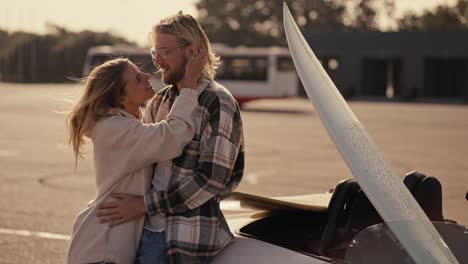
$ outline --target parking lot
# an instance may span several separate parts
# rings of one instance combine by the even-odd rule
[[[0,83],[0,242],[0,263],[65,263],[68,240],[75,215],[92,199],[95,191],[94,185],[91,149],[88,145],[86,160],[79,160],[75,173],[74,157],[67,143],[64,111],[71,108],[67,100],[76,96],[78,89],[73,85],[17,85]],[[281,100],[262,100],[246,104],[242,112],[246,145],[246,164],[245,175],[238,191],[270,196],[280,196],[324,192],[332,188],[340,180],[353,177],[336,150],[309,101],[301,97]],[[444,216],[468,226],[468,203],[464,198],[468,188],[468,105],[421,103],[350,101],[351,108],[372,136],[397,175],[403,177],[404,173],[415,170],[437,177],[442,182]]]

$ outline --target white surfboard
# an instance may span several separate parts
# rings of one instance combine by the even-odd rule
[[[283,8],[284,26],[289,47],[296,69],[308,96],[315,108],[330,137],[335,144],[340,154],[363,190],[380,215],[416,263],[459,263],[454,256],[421,208],[401,181],[393,172],[374,142],[349,107],[305,40],[295,22],[285,2]]]

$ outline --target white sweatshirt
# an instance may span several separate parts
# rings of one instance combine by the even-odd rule
[[[143,217],[135,221],[128,222],[111,228],[106,224],[99,223],[99,219],[96,215],[99,203],[115,200],[110,196],[113,192],[144,195],[147,184],[151,184],[152,175],[149,169],[151,164],[155,162],[172,159],[180,155],[185,145],[189,143],[194,133],[194,117],[198,104],[198,93],[194,90],[183,88],[166,120],[153,124],[143,124],[133,116],[121,109],[113,110],[113,115],[98,121],[90,135],[94,146],[94,162],[97,193],[95,198],[89,203],[87,208],[78,214],[75,220],[71,242],[68,253],[68,263],[90,263],[106,261],[111,261],[118,264],[133,263],[138,245],[144,221]]]

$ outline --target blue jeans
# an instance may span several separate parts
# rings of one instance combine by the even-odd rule
[[[136,257],[135,264],[167,264],[168,262],[167,254],[166,249],[166,232],[154,232],[144,229],[143,230],[141,237],[139,246]]]

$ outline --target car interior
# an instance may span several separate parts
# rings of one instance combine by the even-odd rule
[[[356,234],[367,227],[384,222],[354,179],[340,181],[333,190],[327,210],[302,210],[295,208],[276,208],[272,210],[267,210],[266,215],[235,231],[240,235],[257,239],[321,259],[328,262],[335,263],[343,260],[348,246]],[[403,182],[420,205],[431,221],[444,221],[442,210],[442,190],[440,182],[434,177],[425,175],[416,170],[405,175]]]

